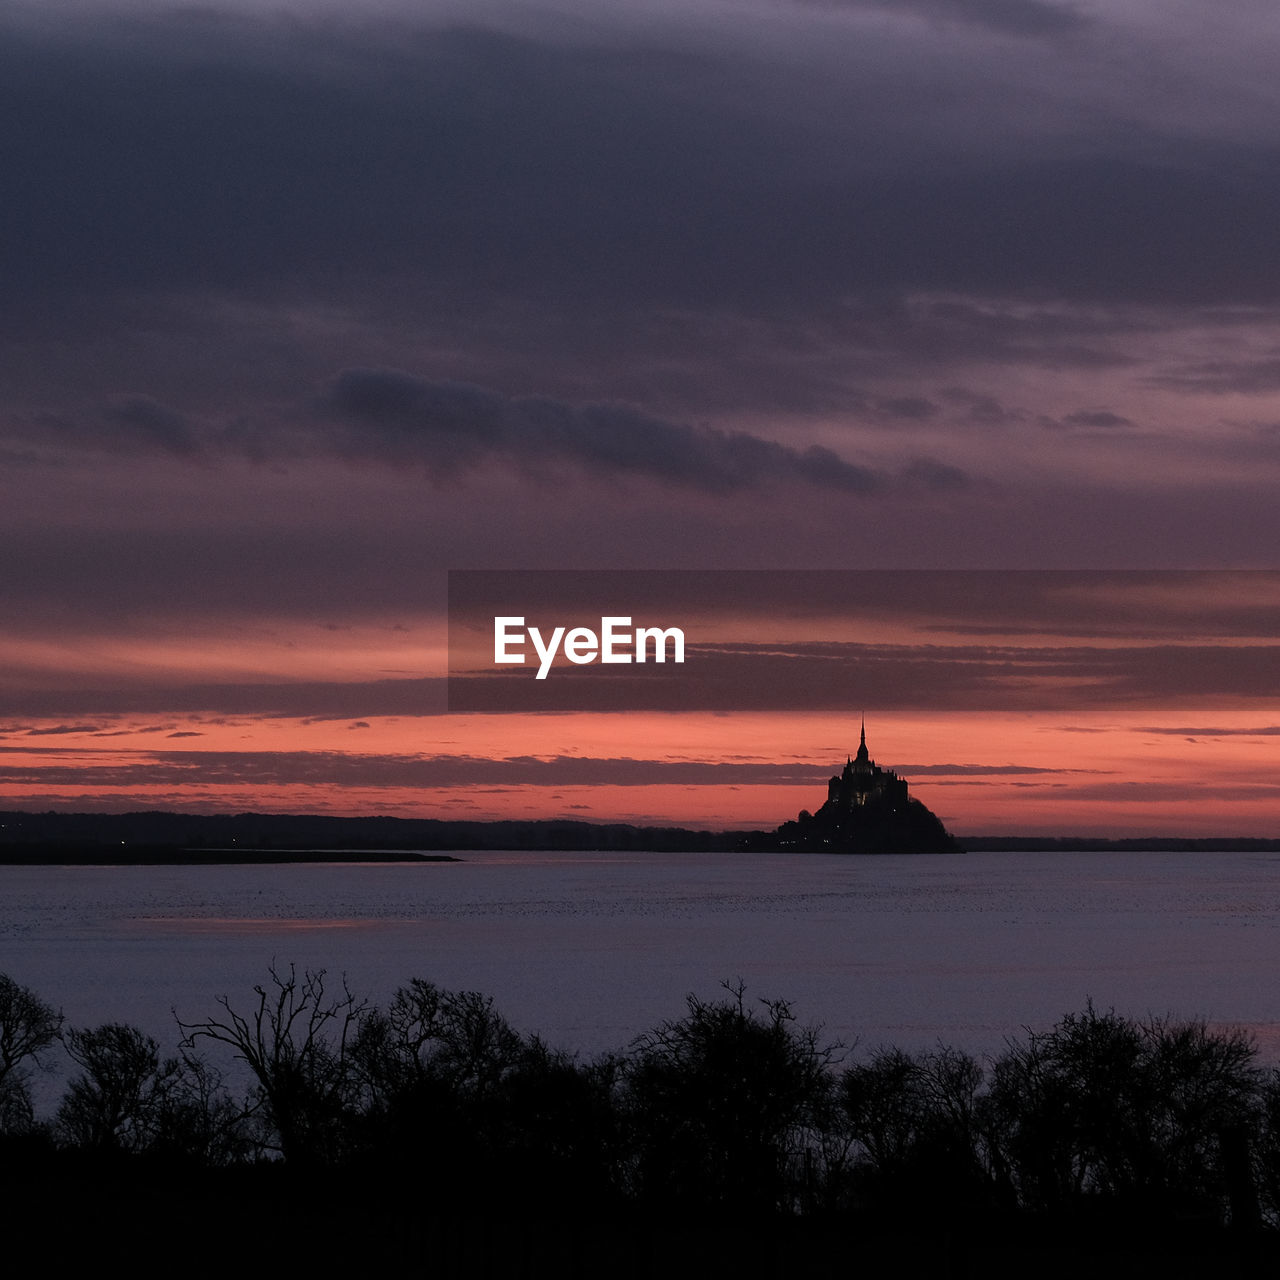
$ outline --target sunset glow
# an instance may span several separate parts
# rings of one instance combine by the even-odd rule
[[[0,801],[13,808],[256,810],[771,826],[816,803],[867,715],[871,749],[959,832],[1279,835],[1280,577],[1270,573],[1280,541],[1280,278],[1274,255],[1277,21],[1251,5],[1215,12],[1211,35],[1193,6],[886,3],[482,4],[372,2],[357,23],[317,0],[190,6],[76,2],[49,11],[16,3],[0,16],[13,114],[0,142],[22,183],[0,244]],[[450,706],[448,573],[589,569],[616,576],[624,613],[629,571],[779,572],[740,596],[690,577],[665,621],[688,626],[691,674],[569,710],[519,713],[486,677]],[[911,597],[911,573],[993,571]],[[830,575],[882,573],[853,610]],[[484,658],[483,621],[451,637]]]

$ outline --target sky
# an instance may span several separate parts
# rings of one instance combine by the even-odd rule
[[[1047,0],[704,0],[553,3],[134,3],[0,4],[0,807],[364,813],[770,826],[816,804],[868,712],[868,745],[958,832],[1277,835],[1276,594],[1233,571],[1277,568],[1280,471],[1280,14],[1268,0],[1057,3]],[[1014,707],[954,694],[968,658],[951,631],[930,702],[851,690],[834,705],[755,696],[773,685],[741,646],[787,642],[793,675],[833,658],[794,646],[840,641],[839,610],[810,635],[766,593],[733,635],[745,699],[731,708],[450,713],[445,693],[449,569],[1193,571],[1193,626],[1166,612],[1139,646],[1157,663],[1137,702],[1062,679]],[[998,643],[1062,650],[1088,628],[1069,613],[1019,618],[1013,601]],[[856,638],[921,656],[920,611]]]

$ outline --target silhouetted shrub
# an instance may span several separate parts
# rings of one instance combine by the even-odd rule
[[[1024,1207],[1055,1210],[1092,1200],[1146,1207],[1156,1205],[1221,1218],[1230,1199],[1220,1157],[1222,1132],[1252,1125],[1257,1115],[1260,1083],[1252,1041],[1235,1031],[1211,1032],[1202,1022],[1132,1021],[1111,1012],[1099,1013],[1090,1002],[1082,1013],[1066,1015],[1053,1029],[1012,1045],[994,1064],[990,1100],[993,1139],[1002,1165]]]
[[[832,1110],[833,1079],[830,1067],[839,1046],[821,1044],[819,1028],[798,1026],[786,1001],[762,1001],[764,1016],[746,1007],[742,984],[729,988],[730,999],[708,1003],[689,995],[685,1018],[665,1023],[635,1041],[626,1070],[627,1116],[632,1134],[634,1191],[643,1199],[685,1209],[792,1212],[811,1194]]]
[[[165,1059],[155,1039],[120,1023],[60,1035],[76,1068],[50,1128],[34,1125],[25,1071],[58,1036],[62,1017],[27,990],[0,978],[0,1084],[11,1182],[33,1167],[80,1160],[68,1148],[112,1156],[112,1167],[167,1177],[169,1161],[190,1169],[256,1165],[251,1177],[302,1197],[333,1176],[366,1205],[430,1204],[451,1215],[489,1204],[537,1220],[563,1211],[653,1215],[700,1231],[715,1219],[842,1218],[897,1226],[923,1220],[946,1232],[1050,1217],[1074,1227],[1085,1215],[1108,1224],[1175,1223],[1244,1228],[1280,1223],[1280,1071],[1261,1071],[1249,1037],[1194,1021],[1134,1020],[1087,1005],[1049,1029],[1009,1043],[986,1072],[972,1056],[950,1047],[914,1054],[887,1047],[838,1071],[839,1046],[825,1043],[818,1028],[798,1025],[786,1001],[747,1003],[741,982],[718,1001],[688,997],[685,1014],[635,1039],[626,1053],[583,1062],[511,1027],[487,996],[412,979],[380,1010],[349,991],[326,992],[323,972],[273,968],[244,1013],[220,997],[221,1017],[183,1024],[182,1056]],[[190,1050],[202,1038],[226,1045],[245,1065],[252,1079],[244,1099],[232,1099],[219,1074]]]
[[[1261,1074],[1258,1090],[1258,1123],[1252,1135],[1252,1174],[1254,1178],[1262,1214],[1274,1226],[1280,1226],[1280,1068],[1271,1067]]]
[[[397,992],[386,1010],[370,1010],[352,1044],[352,1060],[362,1087],[366,1156],[384,1171],[413,1169],[434,1195],[458,1197],[504,1189],[525,1198],[554,1195],[556,1189],[598,1190],[612,1182],[610,1135],[613,1130],[609,1072],[579,1067],[572,1057],[519,1034],[494,1008],[492,999],[474,991],[451,992],[415,978]],[[423,1152],[432,1154],[424,1170]]]
[[[533,1037],[526,1040],[519,1058],[475,1115],[478,1139],[489,1167],[489,1185],[523,1201],[604,1205],[622,1199],[621,1176],[625,1158],[619,1091],[621,1060],[607,1056],[583,1064]]]
[[[935,1051],[913,1055],[892,1047],[879,1050],[867,1062],[851,1064],[841,1075],[839,1093],[843,1118],[853,1145],[848,1171],[855,1204],[883,1209],[887,1205],[911,1206],[926,1203],[962,1213],[993,1198],[983,1123],[982,1068],[974,1058],[954,1048],[942,1047]]]

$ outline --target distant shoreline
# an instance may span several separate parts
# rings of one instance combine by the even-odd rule
[[[1238,837],[1186,837],[1164,836],[1139,837],[1071,837],[1001,836],[997,837],[956,837],[966,852],[1251,852],[1280,852],[1280,838]]]
[[[192,849],[154,845],[128,846],[104,844],[51,844],[0,844],[0,866],[139,866],[222,865],[265,865],[303,863],[402,863],[406,864],[459,862],[463,860],[447,854],[394,850],[300,849]]]
[[[359,818],[271,814],[195,815],[155,811],[119,814],[0,811],[0,865],[177,865],[324,862],[404,862],[453,861],[470,851],[663,852],[739,852],[767,833],[755,831],[709,831],[675,827],[596,824],[573,820],[505,821],[482,822],[378,817]],[[958,836],[964,852],[1280,852],[1280,838],[1157,835],[1136,837],[1032,836]]]

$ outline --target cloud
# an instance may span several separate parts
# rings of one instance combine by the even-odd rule
[[[59,764],[56,751],[41,766],[0,765],[0,783],[41,783],[45,785],[180,785],[197,781],[211,786],[321,784],[360,787],[488,788],[526,786],[804,786],[824,789],[833,769],[829,763],[774,763],[575,756],[571,755],[488,757],[460,754],[349,754],[332,751],[235,752],[221,751],[144,751],[87,753],[77,750],[73,759]],[[904,776],[965,777],[1080,774],[1105,772],[1085,769],[1048,769],[1028,766],[943,764],[896,766]]]
[[[584,667],[555,672],[543,683],[528,674],[452,675],[449,688],[450,710],[492,712],[666,710],[776,711],[944,710],[1108,710],[1169,705],[1169,701],[1230,704],[1265,702],[1280,680],[1280,646],[1264,645],[1007,646],[857,644],[838,642],[696,644],[686,641],[686,666]]]
[[[151,679],[139,681],[116,680],[109,683],[0,690],[0,714],[59,715],[72,709],[87,714],[223,712],[230,714],[278,717],[307,717],[348,720],[355,716],[433,715],[445,711],[445,679],[439,678],[365,681],[308,681],[200,683]],[[86,731],[78,726],[42,732],[66,733]]]
[[[66,450],[84,450],[125,457],[154,456],[194,459],[206,446],[198,429],[183,414],[147,395],[111,396],[91,411],[83,414],[42,411],[26,414],[12,414],[0,430],[11,438],[35,446],[27,458],[46,463],[57,460]]]
[[[1236,782],[1206,779],[1190,786],[1184,781],[1147,781],[1086,783],[1071,789],[1072,800],[1082,803],[1138,803],[1194,807],[1215,804],[1237,806],[1250,803],[1260,803],[1273,806],[1280,797],[1280,784],[1268,781]],[[1169,828],[1176,824],[1170,819]]]
[[[477,463],[487,456],[500,455],[535,466],[566,459],[600,475],[636,474],[722,494],[789,481],[854,493],[870,493],[882,488],[885,479],[869,469],[851,465],[826,448],[795,449],[751,434],[672,423],[621,405],[591,404],[575,406],[545,397],[510,397],[473,385],[431,381],[391,369],[348,369],[335,378],[327,395],[327,408],[354,429],[333,444],[339,453],[397,461],[420,460],[449,470]]]
[[[940,492],[948,492],[966,489],[971,485],[970,477],[961,469],[934,459],[926,458],[918,458],[909,463],[902,473],[904,479],[921,484],[925,488]]]
[[[1056,776],[1066,774],[1094,774],[1112,772],[1107,770],[1076,768],[1051,768],[1011,765],[937,764],[894,764],[893,768],[900,774],[908,777],[921,776],[940,777],[952,776],[963,777],[1050,774]]]
[[[662,613],[712,621],[718,637],[726,636],[722,619],[733,619],[733,640],[744,653],[751,628],[766,623],[775,634],[779,617],[823,620],[826,637],[856,635],[860,626],[889,620],[896,628],[927,633],[931,643],[926,651],[941,654],[949,647],[945,636],[1040,636],[1047,647],[1063,637],[1172,643],[1215,638],[1280,639],[1280,573],[1268,570],[1174,571],[1084,571],[918,570],[902,572],[826,568],[633,572],[624,576],[629,591],[642,594],[647,606]],[[453,574],[450,605],[456,617],[464,610],[481,626],[512,599],[558,614],[600,612],[618,581],[612,572],[595,570],[537,575],[515,570]],[[812,654],[837,654],[854,641],[811,638]],[[799,637],[785,651],[800,652]]]
[[[1062,420],[1066,425],[1102,428],[1109,428],[1129,426],[1133,425],[1130,419],[1107,410],[1080,410],[1067,415]]]
[[[877,412],[891,418],[920,421],[934,417],[938,411],[938,406],[926,398],[918,396],[907,396],[880,400],[875,405]]]
[[[510,396],[473,384],[425,379],[396,369],[356,368],[342,371],[330,383],[315,414],[302,409],[289,421],[234,422],[222,428],[193,429],[184,417],[148,396],[133,396],[101,415],[106,427],[42,417],[25,428],[48,449],[71,448],[201,459],[239,458],[258,463],[324,460],[419,468],[448,477],[498,458],[538,475],[567,462],[599,478],[638,477],[718,495],[791,483],[855,495],[882,492],[892,481],[887,473],[850,463],[828,448],[815,445],[797,448],[752,433],[674,422],[623,404],[574,404],[544,396]],[[902,479],[931,488],[955,488],[968,482],[961,470],[926,458],[908,463]]]
[[[1025,0],[916,0],[913,12],[959,19],[974,36],[956,51],[940,33],[863,23],[845,30],[794,9],[786,58],[755,46],[729,6],[705,10],[697,28],[675,16],[634,30],[623,15],[526,31],[458,16],[357,24],[317,15],[280,19],[187,11],[0,27],[0,68],[10,104],[0,138],[23,197],[6,202],[0,264],[10,299],[189,290],[317,289],[372,276],[420,294],[424,314],[461,295],[537,303],[563,299],[778,313],[799,303],[942,290],[1140,301],[1277,297],[1280,276],[1269,254],[1276,192],[1275,132],[1240,138],[1227,106],[1240,81],[1222,72],[1170,101],[1140,83],[1123,93],[1105,28],[1071,7]],[[1046,48],[1012,60],[983,30],[1048,35],[1087,28],[1096,34],[1066,62]],[[1124,32],[1135,59],[1166,46],[1138,23]],[[1228,122],[1207,121],[1203,104],[1216,104]]]
[[[1176,371],[1154,376],[1147,380],[1153,384],[1194,392],[1209,394],[1270,394],[1280,389],[1280,358],[1272,359],[1206,361],[1190,364]]]
[[[1027,416],[1023,412],[1006,407],[999,399],[987,393],[975,392],[963,387],[947,387],[939,393],[941,399],[961,409],[963,421],[984,425],[998,426],[1022,421]]]
[[[70,734],[91,733],[100,726],[88,724],[75,724],[73,725],[62,725],[47,727],[29,727],[21,731],[27,736],[58,736]]]
[[[1091,19],[1071,5],[1049,3],[1044,0],[791,0],[791,2],[827,8],[856,10],[867,9],[913,14],[950,23],[969,24],[1003,34],[1024,37],[1054,37],[1076,32],[1088,26]]]
[[[405,602],[440,565],[521,563],[842,565],[849,556],[850,498],[876,495],[875,520],[857,519],[858,554],[878,564],[1252,564],[1277,535],[1273,476],[1214,443],[1180,447],[1175,423],[1138,466],[1124,430],[1071,455],[1026,423],[1099,412],[1151,420],[1192,387],[1174,383],[1142,414],[1132,407],[1146,371],[1270,386],[1280,280],[1273,244],[1279,173],[1272,27],[1221,14],[1210,46],[1186,39],[1186,15],[1042,5],[984,4],[915,8],[900,22],[877,4],[841,15],[752,2],[633,9],[595,5],[561,21],[536,12],[358,17],[181,11],[0,16],[1,145],[12,180],[0,216],[0,364],[6,489],[0,555],[8,625],[78,610],[86,630],[115,614],[305,612],[328,594],[340,612]],[[1017,43],[992,33],[1055,29],[1071,38]],[[1257,352],[1256,368],[1201,359]],[[469,481],[423,490],[423,471]],[[1227,324],[1256,327],[1251,344],[1237,343]],[[1221,332],[1190,342],[1217,314]],[[323,414],[306,399],[327,384]]]
[[[104,409],[103,417],[111,431],[102,443],[116,450],[123,440],[147,450],[155,450],[188,457],[198,451],[198,444],[190,425],[181,414],[148,396],[132,395],[118,398]]]
[[[43,763],[34,767],[0,762],[0,783],[14,785],[179,786],[196,782],[209,786],[246,785],[332,785],[359,787],[485,788],[495,786],[645,786],[662,784],[703,785],[791,785],[826,786],[828,767],[798,764],[759,764],[569,756],[488,758],[465,755],[434,755],[348,754],[330,751],[237,752],[216,751],[158,751],[88,755],[77,751],[74,763]]]
[[[1216,737],[1238,736],[1261,737],[1280,736],[1280,726],[1236,727],[1177,727],[1143,726],[1137,731],[1151,734],[1175,736]]]

